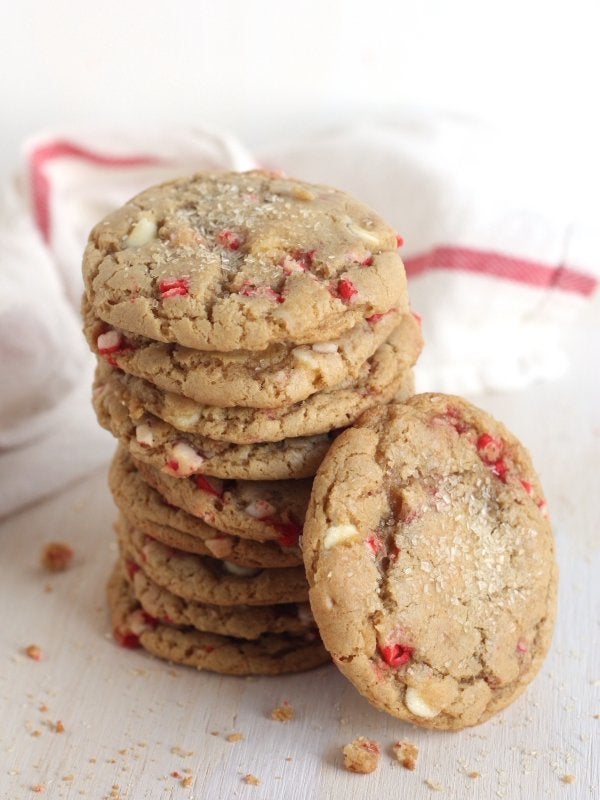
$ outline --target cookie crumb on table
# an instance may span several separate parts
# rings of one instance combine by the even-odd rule
[[[58,720],[54,725],[53,727],[55,732],[58,733],[62,733],[65,731],[65,727],[62,721]]]
[[[46,786],[42,784],[36,784],[31,787],[32,792],[37,793],[41,793],[45,791],[46,790]]]
[[[570,784],[574,783],[576,780],[576,776],[573,774],[566,774],[562,776],[561,775],[561,780],[563,783]]]
[[[25,648],[25,654],[31,659],[37,661],[41,661],[43,657],[43,651],[39,646],[35,644],[31,644]]]
[[[190,788],[193,784],[193,778],[192,776],[188,776],[186,777],[185,777],[181,780],[180,785],[184,788]]]
[[[471,771],[467,773],[467,776],[472,779],[476,779],[476,778],[480,777],[480,773],[477,771]]]
[[[380,747],[378,743],[361,736],[355,739],[351,742],[343,747],[342,751],[344,756],[344,767],[349,771],[365,774],[373,772],[378,766],[380,755]]]
[[[226,741],[232,743],[243,741],[245,737],[242,733],[239,732],[235,732],[230,734],[226,737]]]
[[[284,723],[293,720],[295,717],[295,708],[288,702],[284,700],[283,704],[273,709],[270,714],[271,719]]]
[[[73,549],[64,543],[60,542],[50,542],[43,547],[41,555],[41,563],[43,568],[51,572],[60,572],[69,568],[74,557],[74,553]]]
[[[392,746],[393,753],[400,764],[405,768],[409,770],[414,770],[418,759],[419,749],[414,743],[407,741],[397,741]]]
[[[442,784],[436,782],[431,779],[427,779],[423,782],[433,791],[442,791],[444,787],[443,786]]]
[[[247,773],[243,778],[243,782],[249,785],[253,785],[255,786],[260,785],[261,781],[258,777],[250,773]]]

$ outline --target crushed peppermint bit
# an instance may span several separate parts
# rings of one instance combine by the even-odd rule
[[[380,755],[380,746],[376,741],[360,736],[351,742],[343,747],[342,751],[344,758],[344,767],[349,771],[357,773],[366,774],[373,772],[378,766]]]
[[[211,494],[219,498],[222,498],[224,494],[224,481],[219,479],[202,475],[196,475],[194,478],[194,482],[197,488],[209,494]]]
[[[353,283],[348,279],[342,279],[338,281],[337,288],[337,292],[340,298],[350,303],[354,297],[358,294],[358,291]]]
[[[279,303],[283,303],[285,299],[280,292],[275,291],[271,286],[257,286],[246,280],[239,291],[239,295],[245,297],[256,297],[274,300]]]
[[[230,250],[234,251],[238,250],[241,244],[241,236],[230,230],[226,229],[221,231],[217,234],[217,240],[222,246]]]
[[[393,753],[398,762],[405,768],[409,770],[414,770],[418,759],[419,749],[414,743],[405,740],[395,742],[392,746]]]
[[[50,542],[43,547],[41,555],[41,563],[44,569],[51,572],[59,572],[64,571],[70,567],[74,556],[74,550],[69,546],[62,542]]]
[[[177,296],[185,296],[189,294],[189,277],[183,276],[184,277],[177,278],[163,279],[159,284],[160,299],[162,300]]]
[[[31,659],[37,661],[41,661],[43,658],[43,651],[39,646],[35,644],[31,644],[25,648],[25,654]]]
[[[244,784],[250,785],[257,786],[261,783],[260,779],[256,776],[250,773],[244,775],[243,780]]]
[[[284,701],[281,705],[273,709],[270,714],[271,719],[276,721],[285,723],[294,719],[295,717],[295,709],[288,701]]]
[[[241,741],[243,741],[245,737],[242,733],[238,732],[234,732],[225,737],[227,742],[233,743]]]
[[[398,249],[404,245],[404,238],[400,235],[396,235],[396,245]]]
[[[390,645],[380,645],[379,648],[380,652],[385,663],[392,667],[398,667],[406,664],[410,661],[414,650],[414,645],[395,643]]]
[[[121,349],[123,340],[120,332],[113,329],[111,329],[101,334],[97,338],[97,347],[99,355],[108,355],[116,352]]]
[[[576,776],[573,774],[564,774],[566,775],[562,775],[560,779],[563,783],[570,784],[574,783],[576,780]]]

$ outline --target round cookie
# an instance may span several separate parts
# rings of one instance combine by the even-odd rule
[[[160,494],[144,481],[129,458],[126,450],[118,448],[109,470],[109,484],[113,498],[124,518],[140,531],[168,546],[191,553],[225,559],[240,566],[265,568],[298,566],[303,563],[299,546],[284,547],[274,542],[257,542],[230,535],[209,526],[200,519],[166,503]]]
[[[241,173],[205,172],[152,187],[106,217],[92,229],[82,262],[85,291],[98,316],[109,324],[162,342],[175,342],[200,350],[261,350],[278,341],[305,343],[335,338],[369,316],[406,304],[406,282],[395,233],[367,207],[341,191],[328,187],[308,184],[260,171]]]
[[[265,569],[253,569],[243,568],[228,562],[178,551],[168,547],[136,530],[123,518],[119,518],[115,526],[126,559],[132,560],[153,580],[160,586],[185,599],[213,605],[231,606],[244,605],[254,606],[283,604],[307,601],[308,588],[304,571],[300,567]]]
[[[397,717],[431,728],[458,729],[482,722],[516,698],[538,671],[550,644],[555,614],[557,574],[553,540],[540,485],[527,451],[501,423],[458,397],[425,393],[405,402],[371,410],[334,442],[315,479],[303,537],[303,551],[310,587],[310,602],[324,642],[337,665],[371,703]]]
[[[302,401],[314,393],[330,388],[357,376],[362,365],[388,337],[397,326],[400,316],[397,310],[375,315],[368,320],[362,320],[346,333],[332,341],[320,341],[305,345],[273,345],[256,353],[238,350],[230,353],[201,351],[174,344],[167,344],[132,335],[127,331],[110,327],[95,316],[84,299],[85,332],[91,349],[101,358],[127,373],[149,381],[164,390],[174,392],[202,404],[226,407],[276,408]]]
[[[175,626],[161,623],[146,614],[136,599],[118,563],[107,586],[108,599],[114,636],[119,645],[130,648],[142,647],[151,654],[168,661],[222,674],[237,675],[274,675],[309,670],[328,662],[329,656],[319,640],[311,634],[308,640],[301,636],[266,634],[252,641],[200,632],[190,628]]]
[[[275,480],[305,478],[314,475],[329,447],[334,433],[267,443],[239,445],[212,440],[205,437],[180,432],[159,418],[147,413],[135,419],[135,403],[130,403],[125,389],[119,384],[94,392],[93,403],[99,423],[121,441],[133,456],[170,475],[180,478],[203,474],[225,479],[260,480]]]
[[[411,368],[416,361],[423,345],[420,327],[411,314],[402,315],[398,326],[370,359],[364,362],[356,379],[346,381],[338,387],[314,394],[302,402],[276,409],[220,408],[198,404],[178,394],[162,391],[151,383],[127,374],[103,361],[98,364],[95,386],[98,390],[105,385],[111,388],[118,383],[125,387],[131,402],[137,405],[131,409],[135,416],[150,412],[182,431],[206,436],[214,440],[243,444],[274,441],[304,436],[313,436],[350,425],[366,410],[374,405],[387,403],[395,397],[402,400],[414,392]]]
[[[201,519],[209,525],[224,532],[261,542],[274,541],[285,547],[293,547],[298,543],[310,494],[312,480],[308,479],[281,481],[222,481],[204,476],[182,479],[171,477],[133,457],[132,462],[146,482],[162,495],[167,502]]]
[[[153,581],[133,562],[128,562],[123,565],[128,574],[133,593],[144,611],[155,619],[174,625],[192,627],[200,631],[250,640],[258,638],[267,633],[285,633],[297,636],[307,636],[311,634],[317,638],[318,634],[308,603],[266,606],[216,606],[183,599],[163,588]]]

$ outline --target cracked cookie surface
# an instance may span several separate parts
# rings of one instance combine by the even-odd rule
[[[413,392],[412,369],[422,348],[423,343],[420,327],[412,315],[408,314],[401,318],[398,326],[370,358],[362,364],[357,377],[329,390],[316,393],[301,402],[278,408],[261,409],[238,407],[220,407],[203,405],[173,392],[162,390],[150,382],[128,374],[103,361],[99,362],[96,374],[95,391],[100,391],[106,385],[111,389],[119,384],[126,390],[132,413],[138,417],[148,412],[162,419],[179,430],[237,444],[276,441],[288,438],[317,435],[352,424],[364,411],[374,405],[386,403],[397,396],[402,400]]]
[[[110,324],[158,341],[179,343],[200,350],[261,350],[276,342],[307,343],[335,338],[367,317],[406,305],[406,283],[395,232],[367,207],[348,195],[330,187],[309,184],[259,171],[243,173],[207,172],[155,186],[143,192],[93,227],[82,263],[86,295],[100,318]]]
[[[553,541],[542,490],[527,451],[501,423],[458,397],[427,394],[369,412],[334,442],[315,479],[304,530],[303,549],[313,612],[323,639],[337,666],[370,702],[389,713],[425,727],[457,729],[482,722],[516,698],[538,671],[550,644],[555,614],[557,575]]]

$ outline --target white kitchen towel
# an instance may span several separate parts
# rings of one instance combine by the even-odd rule
[[[548,191],[527,150],[504,152],[506,143],[475,124],[447,117],[425,114],[408,116],[386,125],[372,125],[317,135],[300,141],[276,144],[254,155],[233,137],[206,130],[129,133],[54,131],[41,134],[25,143],[22,167],[6,190],[0,216],[0,516],[54,491],[107,460],[114,443],[96,424],[89,403],[92,361],[80,332],[81,255],[89,229],[105,213],[149,185],[201,168],[249,169],[259,164],[304,178],[346,188],[378,210],[402,235],[413,308],[422,315],[427,346],[418,366],[418,388],[472,393],[488,389],[516,389],[535,379],[557,377],[566,367],[560,338],[595,290],[600,272],[598,231],[587,228],[570,214],[559,185]]]

